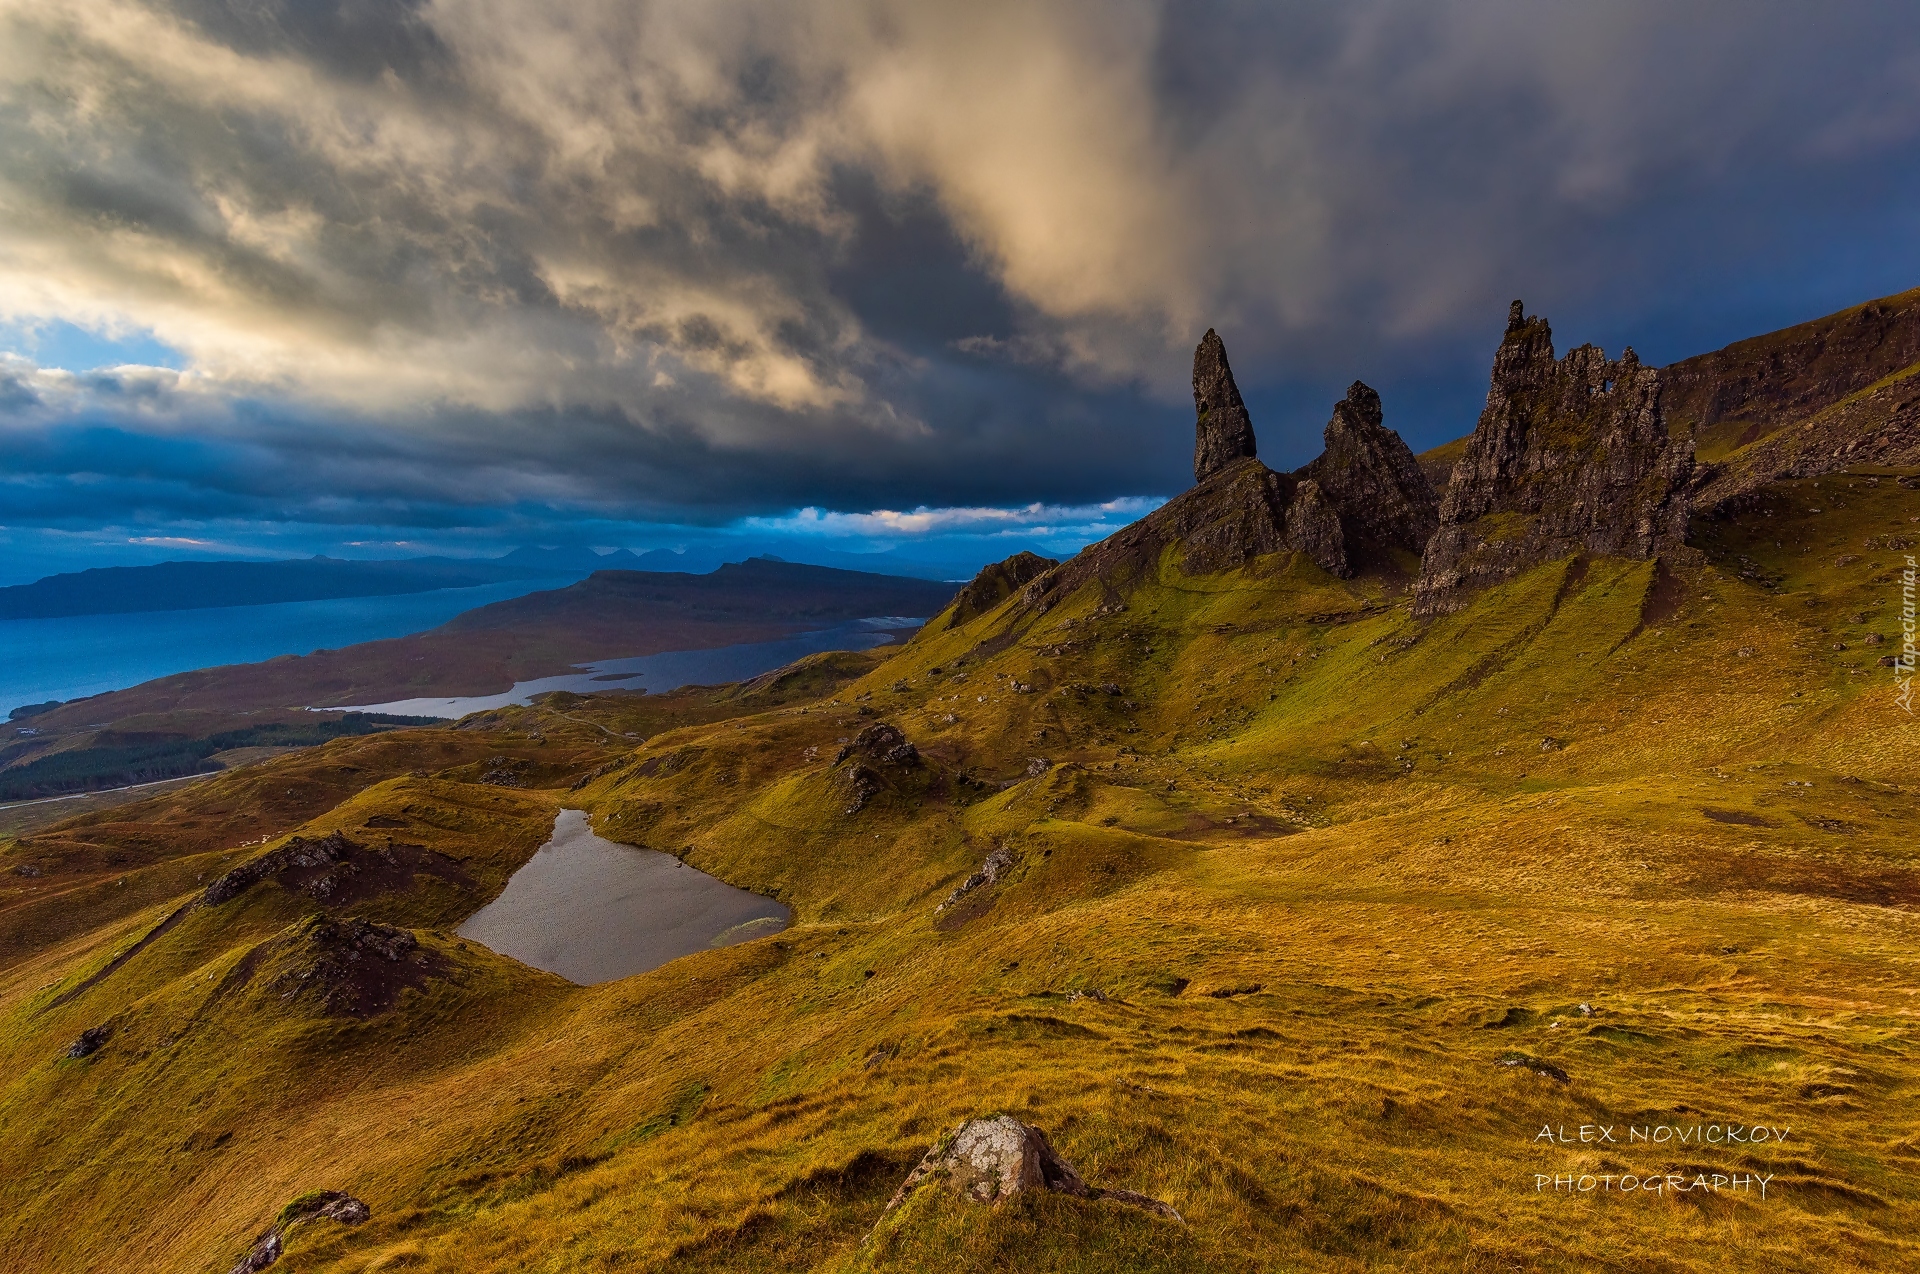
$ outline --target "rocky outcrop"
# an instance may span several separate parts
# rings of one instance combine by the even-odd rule
[[[110,1035],[110,1028],[105,1024],[85,1029],[69,1048],[65,1056],[70,1059],[78,1059],[87,1057],[97,1052],[104,1046]]]
[[[1003,846],[994,849],[987,857],[981,868],[972,873],[956,887],[944,901],[936,907],[936,914],[943,912],[961,901],[975,890],[996,884],[1011,871],[1018,861],[1018,857],[1010,850]]]
[[[886,1210],[897,1208],[922,1186],[939,1181],[964,1198],[979,1204],[996,1205],[1023,1191],[1045,1189],[1088,1199],[1104,1199],[1139,1207],[1178,1222],[1182,1217],[1170,1205],[1135,1191],[1093,1188],[1051,1145],[1040,1130],[1004,1114],[967,1120],[931,1148],[890,1199]]]
[[[415,935],[409,930],[357,918],[341,921],[316,915],[301,923],[290,935],[269,941],[284,952],[284,965],[271,984],[282,1001],[312,1000],[328,1016],[372,1017],[392,1007],[406,988],[424,989],[433,977],[446,971],[444,961],[421,948]]]
[[[1671,437],[1662,410],[1660,372],[1641,365],[1630,348],[1615,362],[1593,345],[1583,345],[1556,361],[1550,326],[1515,301],[1493,371],[1487,404],[1458,464],[1439,510],[1439,528],[1427,546],[1415,592],[1415,614],[1431,616],[1459,609],[1474,591],[1547,561],[1583,553],[1644,559],[1681,549],[1686,535],[1692,437]]]
[[[529,764],[525,759],[494,755],[486,760],[484,770],[477,779],[479,783],[498,787],[521,788],[529,786],[528,778]]]
[[[1032,581],[1058,565],[1057,561],[1024,551],[985,567],[956,595],[943,627],[956,628],[989,611]]]
[[[385,845],[371,846],[354,841],[337,830],[319,838],[294,837],[285,844],[221,875],[204,890],[200,900],[204,905],[220,905],[238,896],[258,882],[271,878],[290,891],[297,891],[326,907],[339,909],[383,893],[401,892],[412,888],[418,875],[434,876],[461,889],[473,888],[474,883],[457,861],[419,845],[399,843],[387,837]]]
[[[1438,526],[1438,497],[1409,447],[1396,432],[1384,427],[1380,395],[1357,380],[1334,410],[1324,433],[1325,450],[1317,459],[1297,472],[1299,478],[1316,483],[1320,493],[1338,512],[1345,553],[1350,564],[1358,570],[1391,568],[1395,551],[1419,555]]]
[[[229,1274],[256,1274],[276,1263],[283,1253],[285,1234],[295,1226],[318,1220],[330,1220],[350,1226],[364,1224],[372,1214],[365,1203],[339,1191],[321,1191],[305,1195],[285,1208],[272,1226],[256,1240],[252,1248],[231,1270]]]
[[[918,750],[896,726],[886,723],[874,723],[863,728],[836,754],[835,765],[852,756],[860,755],[871,761],[888,764],[907,766],[920,764]]]
[[[1344,527],[1350,523],[1363,538],[1362,553],[1376,560],[1395,545],[1417,553],[1432,515],[1433,491],[1398,435],[1382,427],[1377,394],[1356,384],[1328,427],[1329,452],[1296,474],[1275,473],[1257,459],[1252,427],[1217,334],[1210,330],[1196,351],[1193,382],[1196,405],[1196,485],[1139,521],[1036,578],[1021,591],[1022,603],[1044,611],[1096,578],[1114,590],[1155,569],[1167,548],[1176,548],[1180,569],[1191,575],[1231,570],[1259,557],[1290,551],[1300,553],[1331,574],[1345,579],[1355,573],[1355,557]],[[1121,604],[1116,592],[1108,605]]]
[[[1195,483],[1202,483],[1238,461],[1255,457],[1257,450],[1250,418],[1233,377],[1222,340],[1212,328],[1208,330],[1195,351],[1192,384],[1196,412]]]
[[[1021,595],[1027,603],[1046,609],[1094,578],[1115,586],[1152,571],[1166,547],[1179,546],[1181,569],[1189,574],[1204,574],[1236,568],[1259,556],[1297,550],[1334,575],[1344,577],[1352,573],[1344,549],[1340,519],[1315,482],[1273,472],[1255,458],[1242,459],[1143,518],[1034,581]]]
[[[284,845],[227,872],[208,885],[202,896],[207,905],[219,905],[237,896],[259,881],[294,868],[322,868],[340,863],[358,849],[363,848],[337,830],[321,838],[294,837]]]
[[[844,812],[849,815],[857,814],[877,795],[892,786],[904,771],[920,767],[922,763],[918,750],[895,725],[875,722],[865,727],[837,752],[833,762],[836,772],[836,782],[846,790],[848,804]]]

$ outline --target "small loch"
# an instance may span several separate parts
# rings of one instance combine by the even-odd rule
[[[728,884],[684,864],[670,854],[610,842],[593,833],[583,810],[562,810],[550,839],[512,876],[502,894],[459,927],[458,933],[499,953],[586,986],[644,972],[691,952],[730,945],[787,928],[791,911],[783,904]]]

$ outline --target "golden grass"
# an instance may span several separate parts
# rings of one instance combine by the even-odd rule
[[[142,905],[119,905],[108,877],[76,870],[69,910],[98,917],[8,955],[0,973],[0,1264],[15,1270],[225,1269],[286,1201],[311,1188],[349,1189],[374,1207],[369,1225],[296,1229],[283,1268],[298,1270],[1903,1270],[1920,1263],[1920,1139],[1913,1131],[1920,802],[1910,784],[1920,733],[1858,641],[1886,612],[1888,556],[1846,547],[1902,527],[1911,495],[1859,476],[1779,489],[1780,509],[1711,529],[1697,563],[1568,562],[1539,569],[1428,625],[1381,585],[1339,582],[1288,558],[1197,581],[1163,561],[1114,608],[1097,587],[1038,617],[1009,603],[967,624],[780,689],[553,702],[470,731],[423,732],[301,823],[311,834],[405,816],[410,838],[462,857],[485,895],[527,856],[559,805],[587,807],[602,833],[653,846],[794,907],[789,931],[593,988],[573,988],[448,935],[470,898],[422,885],[359,913],[415,927],[451,972],[372,1021],[332,1020],[248,986],[215,995],[244,953],[296,924],[306,908],[272,884],[185,920],[83,996],[52,1007],[233,855],[179,811],[248,770],[155,803],[138,838]],[[1030,1196],[990,1211],[929,1191],[883,1216],[884,1201],[929,1143],[965,1116],[1000,1110],[1038,1124],[1090,1180],[1167,1199],[1185,1227],[1110,1203]],[[925,757],[851,815],[838,747],[875,719],[900,724]],[[1768,1193],[1536,1190],[1536,1175],[1769,1175]],[[1579,1129],[1726,1124],[1791,1128],[1777,1145],[1578,1144]],[[473,766],[510,746],[529,758],[570,748],[537,792],[483,788]],[[934,909],[995,844],[1019,855],[1011,877],[937,919]],[[79,1029],[111,1019],[116,1034],[95,1058],[59,1057]],[[117,851],[102,833],[46,841],[87,864]],[[443,763],[426,752],[446,737],[480,743]]]

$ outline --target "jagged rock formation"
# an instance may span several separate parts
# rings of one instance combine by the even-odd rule
[[[958,627],[989,611],[1037,577],[1058,565],[1057,561],[1024,551],[985,567],[956,595],[948,614],[946,628]]]
[[[1661,406],[1661,376],[1657,369],[1641,366],[1630,347],[1614,362],[1593,345],[1583,345],[1556,362],[1550,326],[1515,302],[1494,365],[1487,405],[1457,467],[1439,511],[1440,527],[1427,546],[1415,592],[1415,614],[1429,616],[1460,609],[1471,592],[1544,562],[1580,553],[1645,559],[1682,548],[1686,534],[1693,439],[1670,436]]]
[[[1195,351],[1192,383],[1196,412],[1195,483],[1201,484],[1239,460],[1253,458],[1257,453],[1251,421],[1231,373],[1223,342],[1213,329],[1208,330]]]
[[[1920,462],[1920,288],[1681,361],[1665,369],[1663,399],[1669,419],[1694,429],[1703,456],[1694,478],[1694,507],[1712,512],[1776,479],[1812,477],[1859,465],[1910,467]]]
[[[1291,550],[1301,552],[1330,573],[1344,578],[1352,573],[1344,542],[1340,515],[1314,478],[1274,473],[1256,458],[1253,431],[1218,335],[1210,329],[1196,351],[1193,379],[1197,418],[1196,485],[1148,516],[1034,579],[1023,591],[1023,601],[1044,610],[1095,577],[1112,583],[1152,568],[1167,547],[1179,546],[1181,568],[1191,575],[1231,569],[1259,556]]]
[[[352,1227],[370,1220],[371,1212],[365,1203],[339,1191],[320,1191],[303,1196],[285,1208],[272,1226],[258,1238],[252,1248],[231,1270],[229,1274],[256,1274],[277,1262],[283,1253],[285,1234],[296,1225],[327,1218]]]
[[[1345,552],[1339,515],[1311,479],[1303,480],[1271,471],[1256,459],[1241,459],[1157,510],[1031,582],[1021,596],[1026,603],[1047,609],[1095,577],[1115,584],[1151,570],[1167,546],[1179,546],[1181,567],[1187,574],[1203,574],[1235,568],[1256,557],[1289,550],[1302,552],[1322,568],[1341,578],[1353,574]]]
[[[944,1180],[949,1188],[974,1203],[996,1205],[1024,1190],[1045,1189],[1089,1199],[1106,1199],[1145,1209],[1178,1222],[1182,1218],[1170,1205],[1134,1191],[1093,1188],[1050,1144],[1042,1131],[1005,1114],[967,1120],[931,1148],[890,1199],[886,1210],[897,1208],[930,1179]]]
[[[1334,410],[1324,433],[1325,450],[1317,459],[1297,472],[1299,478],[1311,480],[1338,511],[1346,554],[1351,565],[1358,569],[1390,567],[1394,549],[1419,555],[1438,526],[1438,497],[1412,452],[1396,432],[1385,428],[1379,394],[1357,380]]]

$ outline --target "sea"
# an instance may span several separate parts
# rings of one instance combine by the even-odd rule
[[[567,586],[577,574],[395,596],[348,598],[194,610],[0,621],[0,718],[15,706],[76,698],[127,688],[158,677],[207,667],[250,662],[411,634],[434,628],[466,610],[538,591]]]

